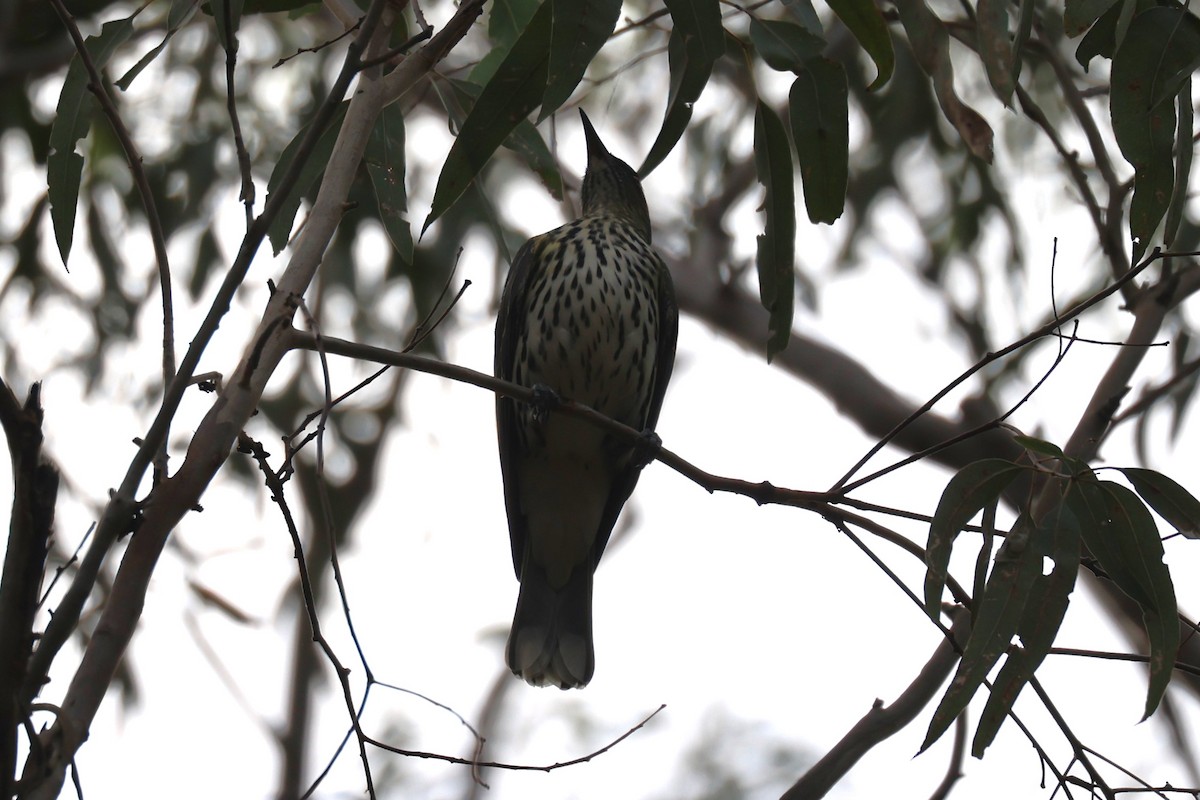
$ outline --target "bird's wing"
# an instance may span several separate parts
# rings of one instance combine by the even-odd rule
[[[669,270],[658,254],[652,250],[657,265],[658,277],[657,307],[658,315],[658,340],[656,353],[654,381],[642,428],[646,430],[655,430],[668,383],[673,369],[678,331],[678,309]],[[630,463],[626,468],[616,475],[604,511],[593,548],[593,569],[598,565],[621,510],[633,491],[640,475],[642,465]]]
[[[534,250],[539,237],[534,237],[525,243],[514,257],[501,298],[496,327],[494,363],[494,376],[507,381],[513,381],[517,346],[526,320],[527,296],[533,274]],[[518,579],[520,579],[526,532],[526,521],[520,509],[519,474],[517,463],[521,446],[519,434],[518,402],[496,395],[496,413],[500,462],[502,473],[514,566]]]

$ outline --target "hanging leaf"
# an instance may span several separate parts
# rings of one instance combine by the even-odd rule
[[[789,115],[800,166],[805,203],[811,222],[833,224],[843,213],[848,180],[848,94],[846,74],[840,64],[821,58],[815,58],[802,65],[789,93]]]
[[[895,57],[891,36],[884,18],[876,3],[857,0],[826,0],[829,6],[853,35],[860,45],[872,59],[877,69],[877,76],[867,88],[868,91],[874,91],[884,86],[890,79],[894,71]]]
[[[1173,151],[1176,120],[1173,98],[1181,91],[1183,83],[1200,63],[1200,21],[1182,9],[1163,7],[1149,9],[1133,18],[1128,34],[1113,56],[1110,105],[1114,133],[1122,153],[1135,170],[1134,191],[1129,214],[1130,237],[1134,240],[1133,259],[1138,260],[1148,249],[1157,228],[1165,215],[1174,187]]]
[[[1143,620],[1150,646],[1150,677],[1144,717],[1148,717],[1156,708],[1170,680],[1179,644],[1179,630],[1173,581],[1163,559],[1163,549],[1152,516],[1135,494],[1124,486],[1110,482],[1082,480],[1073,483],[1066,499],[1072,512],[1079,521],[1083,543],[1110,579],[1143,609]]]
[[[993,131],[980,114],[960,100],[954,89],[954,76],[949,51],[949,36],[942,21],[931,12],[923,0],[896,0],[895,4],[919,65],[933,80],[934,91],[944,115],[951,123],[974,155],[990,164],[993,156]]]
[[[153,48],[145,55],[114,84],[123,90],[127,91],[135,78],[151,63],[158,57],[173,37],[194,15],[198,8],[197,0],[173,0],[171,8],[168,14],[167,30],[161,42]]]
[[[1008,10],[1006,0],[977,0],[977,42],[980,56],[990,83],[997,96],[1005,106],[1010,106],[1012,95],[1015,89],[1014,72],[1014,52],[1008,26]]]
[[[1182,533],[1190,538],[1200,538],[1200,501],[1177,482],[1165,475],[1153,470],[1142,468],[1122,468],[1121,471],[1131,483],[1142,499],[1164,519]]]
[[[1078,36],[1089,28],[1106,12],[1112,7],[1117,0],[1065,0],[1063,22],[1064,32],[1070,37]]]
[[[553,10],[547,83],[538,120],[538,124],[565,103],[582,79],[588,66],[615,29],[620,16],[621,0],[552,0]]]
[[[790,149],[783,123],[769,106],[760,100],[756,108],[754,141],[755,161],[759,181],[766,189],[765,207],[766,219],[764,233],[757,237],[757,266],[762,304],[769,314],[769,333],[767,345],[767,362],[786,347],[790,337],[794,306],[795,280],[794,263],[795,217],[794,178]]]
[[[1021,645],[1009,651],[1001,668],[993,682],[973,740],[972,755],[981,758],[1013,706],[1020,692],[1033,676],[1052,646],[1066,613],[1075,584],[1080,561],[1081,541],[1078,522],[1064,503],[1060,503],[1042,522],[1037,529],[1038,544],[1036,550],[1047,552],[1053,563],[1050,575],[1037,575],[1029,592],[1017,631]]]
[[[404,266],[412,266],[414,248],[410,224],[407,218],[407,199],[405,183],[406,163],[404,117],[397,103],[383,108],[370,134],[363,158],[375,193],[380,220]]]
[[[517,124],[502,146],[520,156],[531,170],[537,174],[543,184],[555,199],[561,200],[563,196],[563,182],[558,163],[537,128],[527,119]],[[468,112],[472,108],[482,89],[468,81],[453,79],[435,81],[433,85],[442,101],[455,130],[460,130]],[[449,94],[443,89],[447,85],[451,88]]]
[[[480,86],[486,85],[492,78],[500,64],[504,61],[513,45],[526,28],[544,0],[492,0],[488,20],[488,36],[492,47],[474,67],[469,76],[469,81]]]
[[[1192,83],[1190,75],[1184,82],[1177,96],[1177,126],[1175,138],[1177,145],[1173,192],[1167,209],[1163,240],[1165,245],[1169,247],[1173,244],[1178,233],[1188,199],[1188,189],[1193,157],[1193,134],[1194,112],[1192,102]]]
[[[984,459],[967,465],[952,477],[943,491],[932,520],[926,550],[927,570],[924,591],[926,612],[934,619],[938,618],[954,540],[975,515],[985,508],[997,502],[1001,493],[1025,468],[1003,459]]]
[[[752,17],[749,26],[749,38],[760,58],[772,69],[787,72],[797,72],[803,68],[806,61],[818,57],[827,45],[824,39],[811,33],[802,26],[785,21],[763,20]]]
[[[326,128],[319,137],[307,160],[303,165],[295,183],[268,230],[268,236],[274,254],[278,255],[288,243],[296,216],[303,198],[308,194],[323,174],[336,142],[337,136],[348,107],[348,101],[343,101],[335,112]],[[279,187],[280,183],[294,161],[310,127],[306,124],[283,150],[268,181],[268,204]]]
[[[661,129],[638,172],[639,177],[644,178],[668,155],[682,136],[691,118],[694,103],[698,100],[711,74],[714,63],[724,53],[725,39],[717,0],[667,0],[666,5],[672,17],[673,27],[668,43],[668,59],[670,75],[670,86],[666,112]]]
[[[47,178],[53,228],[60,255],[65,266],[73,243],[73,233],[79,199],[84,159],[75,152],[76,144],[87,135],[94,114],[98,109],[98,103],[89,88],[91,77],[77,52],[72,58],[63,84],[49,138],[50,152],[47,161]],[[99,34],[85,39],[85,48],[97,69],[103,70],[118,47],[127,41],[133,30],[131,17],[105,23]]]
[[[1021,516],[997,555],[983,595],[974,608],[972,630],[956,673],[933,715],[930,725],[919,751],[924,751],[942,735],[967,706],[987,675],[1008,648],[1018,628],[1033,584],[1041,573],[1042,561],[1047,552],[1047,531],[1032,524],[1027,516]]]
[[[422,232],[454,204],[510,134],[540,104],[546,85],[549,41],[551,32],[551,3],[545,2],[537,11],[481,93],[468,114],[450,150],[437,182],[430,212],[423,225]]]

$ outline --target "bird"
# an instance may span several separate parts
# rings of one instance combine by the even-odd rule
[[[592,631],[593,576],[620,512],[634,489],[651,447],[662,445],[654,432],[673,367],[678,329],[678,312],[669,268],[651,244],[651,224],[647,203],[635,170],[608,152],[585,112],[580,110],[587,151],[579,218],[528,240],[515,256],[501,295],[495,334],[495,376],[534,390],[535,404],[496,395],[498,445],[514,569],[521,584],[505,655],[509,670],[532,685],[582,689],[593,677],[595,661]],[[644,433],[641,445],[632,443],[578,417],[552,413],[554,399],[575,401]]]

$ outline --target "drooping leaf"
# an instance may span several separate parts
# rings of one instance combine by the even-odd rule
[[[1177,128],[1175,138],[1177,144],[1173,193],[1167,209],[1163,240],[1166,247],[1172,245],[1179,230],[1189,196],[1188,188],[1193,158],[1193,136],[1194,114],[1192,102],[1192,83],[1190,75],[1184,82],[1177,96]]]
[[[237,37],[243,10],[244,0],[210,0],[211,8],[217,33],[218,41],[225,52],[236,52],[238,46]]]
[[[1014,52],[1008,28],[1008,10],[1006,0],[977,0],[977,39],[980,57],[993,90],[1004,105],[1009,107],[1015,87],[1013,75],[1014,69]]]
[[[161,42],[153,48],[120,78],[114,84],[126,92],[135,78],[151,63],[157,58],[177,32],[193,17],[199,6],[197,0],[172,0],[172,5],[168,15],[167,30]]]
[[[848,98],[847,77],[841,65],[823,58],[814,58],[801,66],[789,94],[789,116],[800,165],[805,204],[811,222],[832,224],[843,214],[848,178]]]
[[[1066,499],[1071,511],[1079,521],[1083,542],[1111,580],[1141,606],[1150,649],[1150,675],[1145,712],[1147,717],[1155,710],[1170,680],[1179,644],[1179,629],[1173,581],[1163,559],[1162,545],[1151,514],[1134,493],[1125,487],[1112,482],[1082,480],[1073,483]]]
[[[553,14],[547,82],[538,119],[539,123],[566,102],[582,78],[588,66],[615,29],[620,16],[621,0],[552,0]]]
[[[873,60],[878,74],[868,87],[868,91],[873,91],[883,87],[890,79],[894,71],[895,57],[892,41],[886,22],[876,3],[857,0],[826,0],[829,6],[853,35],[859,44]]]
[[[934,91],[944,115],[955,128],[972,153],[977,157],[990,164],[993,156],[993,132],[982,116],[958,97],[954,88],[954,74],[949,52],[949,36],[942,21],[930,11],[923,0],[896,0],[895,4],[919,65],[932,78]]]
[[[268,230],[268,236],[274,254],[278,255],[287,244],[291,234],[296,214],[303,198],[320,179],[331,156],[337,136],[348,107],[348,101],[340,104],[330,121],[329,126],[322,132],[308,158],[303,165],[295,183]],[[268,203],[280,187],[280,183],[297,156],[300,147],[308,133],[309,125],[305,125],[284,149],[268,180]]]
[[[513,131],[540,104],[546,85],[552,6],[548,1],[538,9],[470,110],[450,150],[437,182],[430,212],[422,228],[423,232],[458,199],[499,147]]]
[[[1061,459],[1065,458],[1064,452],[1056,445],[1050,442],[1037,438],[1024,435],[1017,435],[1012,438],[1015,442],[1031,452],[1042,456]]]
[[[1022,646],[1011,650],[992,684],[988,700],[981,714],[973,741],[972,755],[979,758],[991,743],[1022,689],[1033,676],[1053,644],[1066,613],[1078,572],[1081,548],[1078,522],[1065,503],[1061,503],[1039,524],[1035,536],[1039,539],[1037,550],[1048,554],[1054,564],[1050,574],[1035,576],[1017,631]]]
[[[1024,61],[1021,56],[1032,32],[1037,8],[1036,0],[1020,0],[1017,30],[1012,42],[1012,49],[1014,56],[1012,60],[1011,81],[1015,87],[1019,78]]]
[[[490,5],[488,24],[488,35],[493,47],[476,65],[471,71],[469,79],[472,83],[482,86],[489,82],[513,45],[527,26],[543,0],[494,0]]]
[[[793,18],[812,34],[824,40],[824,30],[819,17],[810,0],[782,0],[783,5]]]
[[[536,127],[528,120],[522,120],[503,143],[503,147],[519,155],[536,174],[554,198],[561,200],[563,196],[563,183],[559,165]],[[438,81],[433,84],[456,130],[460,130],[468,112],[473,106],[482,88],[464,80],[450,79],[444,82]],[[444,84],[450,87],[450,97],[443,89]]]
[[[1171,478],[1156,471],[1143,468],[1124,468],[1120,470],[1127,478],[1144,501],[1177,530],[1190,538],[1200,538],[1200,501],[1182,486]]]
[[[795,279],[794,264],[795,222],[794,174],[787,136],[782,121],[768,105],[759,100],[756,111],[754,141],[755,163],[759,181],[766,187],[765,211],[766,219],[764,233],[757,237],[757,266],[762,304],[769,314],[769,333],[767,345],[767,362],[786,347],[790,336],[794,307]]]
[[[772,69],[788,72],[795,72],[803,68],[804,63],[810,59],[819,57],[826,45],[824,39],[813,34],[800,25],[785,21],[763,20],[752,17],[749,26],[749,38],[760,58]]]
[[[724,53],[725,39],[717,0],[666,0],[666,5],[672,17],[673,27],[668,43],[668,57],[670,76],[670,86],[665,116],[660,131],[638,171],[639,177],[645,178],[670,152],[682,136],[691,118],[693,106],[707,84],[715,61]]]
[[[1003,491],[1025,468],[1003,459],[984,459],[967,465],[952,477],[943,491],[932,520],[926,550],[927,571],[924,590],[926,612],[935,620],[938,616],[954,540],[973,517],[986,507],[995,503]]]
[[[1107,11],[1112,7],[1117,0],[1065,0],[1063,21],[1064,31],[1069,37],[1075,37],[1087,30]]]
[[[1098,56],[1111,59],[1128,28],[1132,17],[1156,6],[1156,0],[1120,0],[1103,13],[1080,42],[1076,50],[1076,59],[1086,72],[1092,59]]]
[[[52,221],[56,240],[62,260],[66,265],[72,245],[74,224],[78,205],[84,159],[75,152],[76,144],[86,136],[98,104],[89,87],[91,77],[77,52],[70,62],[60,95],[49,139],[50,151],[47,161],[47,179]],[[133,33],[132,17],[104,23],[99,34],[85,39],[85,46],[92,61],[98,69],[104,69],[114,53]]]
[[[406,162],[404,117],[397,103],[383,109],[370,134],[364,156],[364,161],[375,193],[380,219],[395,249],[404,265],[411,265],[413,260],[413,242],[410,223],[407,218],[407,197],[405,184]]]
[[[928,731],[920,750],[924,751],[940,737],[967,706],[989,672],[1009,647],[1021,621],[1032,586],[1041,573],[1042,561],[1047,549],[1046,534],[1023,515],[1017,521],[1007,540],[998,553],[983,595],[973,610],[972,630],[956,673],[933,715]]]
[[[1114,133],[1122,153],[1135,170],[1134,191],[1129,214],[1130,236],[1134,240],[1133,257],[1137,261],[1148,249],[1155,231],[1165,215],[1174,187],[1173,149],[1176,126],[1174,98],[1180,91],[1183,83],[1200,62],[1200,20],[1181,9],[1159,6],[1139,14],[1133,19],[1127,35],[1112,59],[1110,106]]]

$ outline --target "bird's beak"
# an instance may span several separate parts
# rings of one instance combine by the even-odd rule
[[[580,114],[583,125],[585,135],[588,154],[588,162],[592,163],[610,155],[599,137],[585,112],[580,107]]]

